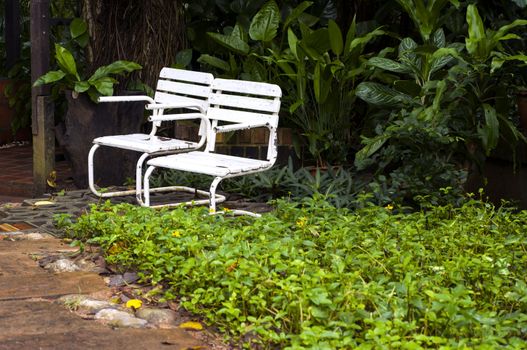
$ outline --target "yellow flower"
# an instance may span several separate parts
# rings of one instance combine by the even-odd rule
[[[308,217],[303,217],[299,218],[296,222],[296,224],[299,228],[303,228],[306,224],[308,219],[306,218]]]
[[[180,232],[176,230],[177,231],[173,231],[172,234],[173,237],[180,237],[181,235],[181,233]]]
[[[391,204],[388,204],[388,205],[384,207],[388,210],[393,210],[394,208],[395,207]]]
[[[131,299],[126,302],[126,307],[128,308],[139,309],[142,305],[142,301],[138,299]]]
[[[233,211],[227,208],[223,208],[224,212],[227,213]]]
[[[180,324],[179,328],[193,330],[202,330],[203,328],[203,326],[198,322],[188,321],[190,322],[187,322]]]

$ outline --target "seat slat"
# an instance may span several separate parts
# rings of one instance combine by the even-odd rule
[[[218,90],[232,92],[243,93],[241,94],[249,93],[254,95],[258,95],[276,97],[282,97],[282,92],[279,86],[277,85],[267,83],[246,81],[225,79],[216,78],[212,84],[213,90]]]
[[[195,172],[215,176],[222,176],[249,171],[253,171],[262,168],[267,167],[270,163],[266,161],[220,154],[195,151],[194,152],[184,153],[173,155],[154,158],[148,161],[148,165],[178,170]]]
[[[211,91],[210,86],[205,86],[193,84],[171,81],[167,80],[163,80],[159,79],[157,86],[157,91],[162,91],[180,94],[185,95],[191,95],[203,97],[205,98],[208,97]]]

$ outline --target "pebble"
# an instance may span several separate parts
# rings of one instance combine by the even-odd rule
[[[99,311],[103,309],[115,308],[117,306],[109,302],[92,298],[82,295],[69,295],[59,298],[59,302],[76,311],[80,311],[87,314],[95,314]]]
[[[139,280],[137,273],[132,273],[128,272],[123,275],[114,275],[110,277],[108,284],[112,287],[119,287],[127,285],[133,283],[138,280]]]
[[[106,309],[103,309],[97,312],[94,317],[96,320],[100,320],[104,321],[110,325],[115,327],[134,328],[142,328],[146,326],[148,322],[144,319],[138,318],[126,312],[110,308]]]
[[[136,316],[147,321],[151,324],[158,327],[162,328],[166,328],[175,327],[176,317],[176,313],[169,309],[144,308],[136,310]]]
[[[54,273],[72,272],[80,270],[78,266],[76,264],[71,261],[67,259],[59,259],[47,265],[44,268]]]

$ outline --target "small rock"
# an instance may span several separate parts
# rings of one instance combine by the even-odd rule
[[[99,311],[103,309],[114,308],[115,305],[107,301],[90,298],[86,296],[82,295],[66,295],[68,296],[61,297],[58,301],[66,306],[72,310],[76,311],[80,311],[87,314],[95,314]]]
[[[78,259],[75,263],[79,268],[79,269],[83,271],[90,272],[98,273],[100,269],[99,268],[95,263],[88,259],[80,258],[82,259]]]
[[[116,275],[110,276],[109,282],[109,286],[114,287],[119,287],[127,285],[139,280],[137,273],[128,272],[123,275]]]
[[[169,309],[140,308],[136,312],[136,316],[145,320],[149,323],[156,326],[163,328],[167,328],[171,326],[175,326],[176,317],[176,313]]]
[[[95,314],[95,319],[104,321],[112,326],[118,327],[137,328],[141,328],[146,326],[148,322],[143,319],[134,317],[134,316],[126,312],[113,309],[103,309]]]
[[[139,277],[137,273],[133,272],[126,272],[125,274],[124,272],[123,278],[126,283],[129,284],[133,283],[139,280]]]
[[[34,232],[30,233],[27,233],[21,234],[16,237],[16,240],[30,240],[28,241],[36,240],[40,240],[49,238],[53,237],[51,235],[42,233]]]
[[[80,269],[79,268],[76,264],[71,261],[67,259],[60,259],[45,266],[44,268],[49,270],[54,273],[58,273],[69,272],[77,271]]]

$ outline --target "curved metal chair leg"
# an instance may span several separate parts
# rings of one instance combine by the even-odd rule
[[[209,192],[210,193],[209,204],[209,213],[211,214],[215,214],[216,212],[216,191],[218,184],[222,181],[223,177],[217,177],[212,181]]]
[[[91,148],[88,155],[88,181],[89,187],[92,192],[93,193],[99,197],[103,197],[103,193],[99,192],[95,187],[94,180],[94,155],[96,150],[100,147],[98,144],[94,144]]]
[[[143,204],[142,190],[143,172],[142,174],[143,165],[145,161],[149,156],[149,154],[147,153],[143,153],[139,159],[136,166],[136,198],[137,202],[141,205]]]

